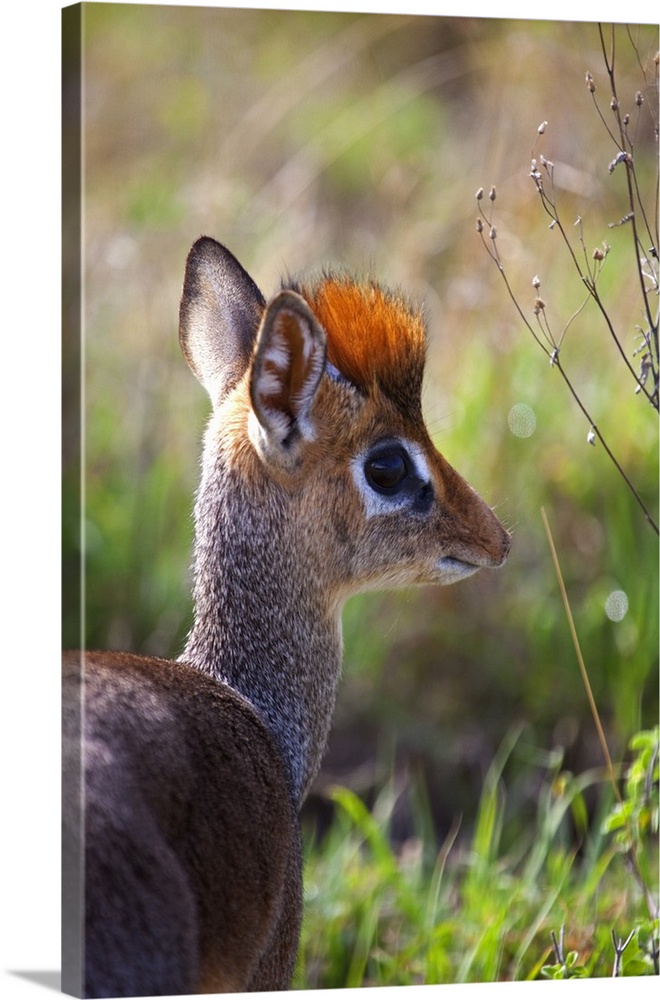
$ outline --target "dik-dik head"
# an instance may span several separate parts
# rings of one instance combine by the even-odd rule
[[[231,515],[239,520],[247,508],[259,510],[272,531],[285,531],[284,549],[299,558],[307,576],[323,583],[337,602],[366,587],[455,582],[483,567],[501,566],[507,555],[511,539],[494,514],[434,447],[422,417],[421,394],[425,354],[425,330],[422,316],[410,304],[372,284],[360,284],[343,277],[325,276],[315,282],[289,285],[267,303],[247,273],[224,247],[205,236],[193,246],[188,259],[181,308],[180,340],[186,360],[211,397],[214,409],[206,440],[203,488],[225,508],[226,490],[240,495]]]

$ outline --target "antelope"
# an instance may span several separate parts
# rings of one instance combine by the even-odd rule
[[[70,876],[84,885],[79,919],[63,948],[64,982],[78,981],[85,997],[280,990],[291,987],[301,925],[302,875],[299,810],[319,769],[328,738],[342,658],[341,609],[348,597],[369,588],[455,583],[483,568],[503,565],[511,538],[491,509],[436,450],[423,420],[421,402],[426,336],[423,314],[399,294],[329,272],[315,279],[287,282],[268,302],[230,251],[210,237],[200,237],[188,254],[180,310],[180,342],[186,361],[212,400],[195,508],[194,621],[183,654],[176,661],[129,653],[85,651],[65,654],[64,743],[64,850]]]

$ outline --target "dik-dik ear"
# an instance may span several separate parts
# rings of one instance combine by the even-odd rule
[[[201,237],[192,247],[187,260],[180,309],[179,339],[183,353],[192,371],[210,395],[213,405],[217,406],[242,377],[248,367],[265,302],[258,288],[233,255],[223,246],[209,237]]]
[[[304,442],[314,439],[315,431],[311,411],[324,368],[326,355],[326,334],[305,300],[294,291],[282,291],[271,300],[265,311],[259,332],[250,380],[251,414],[250,435],[257,449],[266,460],[284,468],[291,468],[298,462]]]

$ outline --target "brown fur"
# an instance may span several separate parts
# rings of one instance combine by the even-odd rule
[[[301,874],[298,827],[286,777],[273,740],[250,705],[229,688],[183,664],[130,654],[91,652],[65,655],[65,690],[76,683],[82,665],[85,687],[83,729],[86,763],[84,775],[85,811],[86,949],[94,964],[89,968],[83,995],[99,997],[242,991],[254,976],[261,989],[285,989],[293,972],[294,948],[273,964],[270,952],[278,953],[281,942],[274,932],[283,925],[289,928],[286,940],[296,940],[300,922]],[[238,906],[248,885],[259,906]],[[65,771],[65,784],[75,778]]]
[[[511,539],[490,509],[434,448],[420,414],[425,329],[419,312],[377,287],[328,277],[315,285],[289,287],[268,302],[225,247],[202,237],[189,254],[182,298],[180,335],[184,356],[213,401],[195,510],[194,623],[180,662],[123,653],[75,653],[65,657],[63,834],[66,880],[76,887],[85,868],[82,911],[71,892],[64,913],[63,984],[81,982],[84,996],[102,997],[289,988],[296,959],[301,918],[301,851],[297,813],[320,766],[329,732],[341,662],[341,606],[350,595],[368,587],[451,582],[484,566],[502,565]],[[366,472],[384,447],[406,455],[405,472],[392,494],[375,487]]]

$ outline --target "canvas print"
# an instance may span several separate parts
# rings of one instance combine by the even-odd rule
[[[63,10],[63,991],[77,997],[163,996],[255,991],[658,976],[658,25],[83,2]]]

